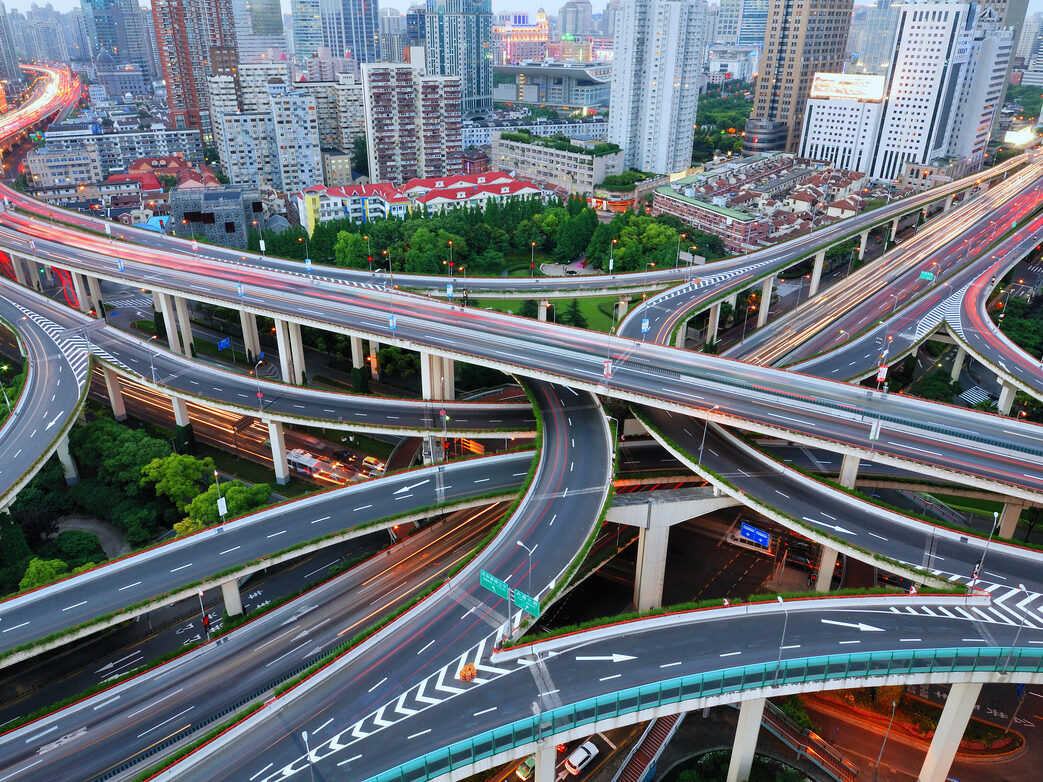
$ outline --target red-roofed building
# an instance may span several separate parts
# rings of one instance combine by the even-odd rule
[[[294,195],[295,203],[301,224],[311,234],[317,224],[333,220],[350,219],[354,222],[364,223],[377,218],[406,217],[412,208],[409,197],[389,183],[378,183],[337,187],[312,186]]]
[[[401,189],[403,193],[413,198],[433,190],[466,187],[476,188],[481,186],[505,184],[516,181],[503,171],[490,171],[486,172],[421,179],[413,179],[405,183]]]
[[[515,198],[539,195],[541,190],[530,182],[512,181],[494,184],[474,186],[461,185],[447,188],[433,189],[416,196],[412,200],[415,207],[424,207],[430,212],[437,212],[459,205],[485,207],[490,200],[499,201]]]

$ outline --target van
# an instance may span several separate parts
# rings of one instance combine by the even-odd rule
[[[534,754],[524,759],[517,767],[515,772],[517,777],[521,780],[529,780],[533,775],[536,759]]]
[[[572,775],[577,775],[597,756],[599,751],[597,746],[593,742],[588,740],[583,743],[569,755],[565,762],[565,767],[568,773]]]

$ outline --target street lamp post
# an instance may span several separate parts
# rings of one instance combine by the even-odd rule
[[[679,251],[682,239],[687,239],[687,233],[683,233],[679,235],[677,245],[675,259],[675,269],[678,268],[679,262]]]
[[[207,638],[208,643],[210,639],[209,622],[207,618],[207,615],[203,600],[204,591],[198,590],[198,596],[201,610],[202,622]]]
[[[778,603],[783,606],[784,616],[784,623],[780,641],[777,665],[773,685],[778,682],[778,677],[781,666],[781,659],[784,646],[788,620],[788,611],[781,596],[777,596]]]
[[[530,244],[530,277],[534,279],[534,253],[535,243],[533,240]]]
[[[744,340],[747,328],[748,320],[751,311],[756,311],[756,305],[749,305],[748,303],[744,320],[744,324],[741,339],[740,341]]]
[[[11,409],[11,405],[5,388],[3,382],[2,378],[0,378],[0,389],[3,393],[4,400],[7,408],[8,413],[10,416]],[[1,368],[5,373],[9,369],[9,365],[4,364]]]
[[[715,410],[719,409],[719,405],[715,405],[707,411],[707,418],[704,418],[704,430],[703,432],[699,450],[699,463],[702,464],[703,451],[705,444],[707,430],[709,422],[708,415]]]
[[[306,748],[306,755],[310,772],[310,776],[311,782],[314,782],[314,765],[310,753],[309,738],[307,730],[302,730],[301,734]]]
[[[618,241],[617,239],[612,239],[610,247],[610,255],[609,268],[608,270],[610,274],[613,273],[614,267],[614,249]]]
[[[263,394],[261,390],[259,378],[259,367],[263,362],[263,358],[258,360],[254,367],[254,374],[257,387],[257,395],[259,408],[259,412],[263,415]]]
[[[892,709],[890,718],[881,746],[874,771],[874,782],[877,782],[878,778],[879,768],[882,758],[884,750],[894,718],[897,704],[897,700],[892,700]]]
[[[516,544],[526,550],[528,557],[528,565],[527,588],[530,597],[532,597],[531,590],[532,557],[535,547],[531,548],[520,540],[516,540]]]
[[[972,573],[972,580],[970,585],[970,589],[974,588],[979,580],[979,575],[982,571],[989,548],[998,523],[998,511],[993,511],[993,524],[980,560],[976,564]]]
[[[449,251],[449,277],[451,280],[454,276],[453,242],[452,240],[451,240],[448,241]]]
[[[1025,600],[1023,607],[1023,615],[1012,643],[1006,659],[1001,669],[1001,673],[1005,673],[1010,662],[1013,651],[1016,646],[1020,636],[1021,632],[1027,622],[1028,604],[1029,600]],[[1018,590],[1023,593],[1027,591],[1024,584],[1018,583]],[[1009,731],[1010,724],[1006,727]]]

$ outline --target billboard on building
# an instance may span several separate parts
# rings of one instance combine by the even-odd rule
[[[885,85],[885,77],[880,75],[845,74],[836,73],[815,73],[809,98],[816,99],[852,99],[865,101],[878,102],[883,100]]]

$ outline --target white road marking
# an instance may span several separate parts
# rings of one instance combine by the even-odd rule
[[[360,754],[340,762],[336,765],[339,767],[345,765],[361,758],[363,756]]]
[[[371,693],[381,685],[387,681],[387,677],[385,677],[368,690],[369,693]]]
[[[156,725],[140,734],[138,734],[138,738],[142,737],[154,730],[172,721],[194,709],[194,706],[191,706],[186,709]]]
[[[66,611],[86,604],[87,600],[85,600],[78,603],[68,606],[67,607],[62,609],[62,611]]]
[[[285,534],[286,530],[282,530],[275,533],[270,534],[265,537],[269,538],[269,539],[282,534]]]
[[[432,728],[429,728],[414,734],[407,736],[407,740],[413,739],[424,735],[431,732]]]
[[[495,706],[475,713],[472,716],[477,717],[489,713],[498,709],[499,708]]]
[[[219,552],[219,555],[223,555],[229,553],[230,553],[240,548],[240,546],[236,546],[236,547],[226,550]]]
[[[192,563],[188,563],[186,564],[170,570],[171,574],[185,568],[191,567]]]
[[[723,653],[718,656],[721,657],[727,657],[739,655],[742,653],[739,651],[734,651],[736,652]]]
[[[682,665],[682,661],[672,662],[673,663],[662,664],[658,667],[665,668],[674,667]]]

